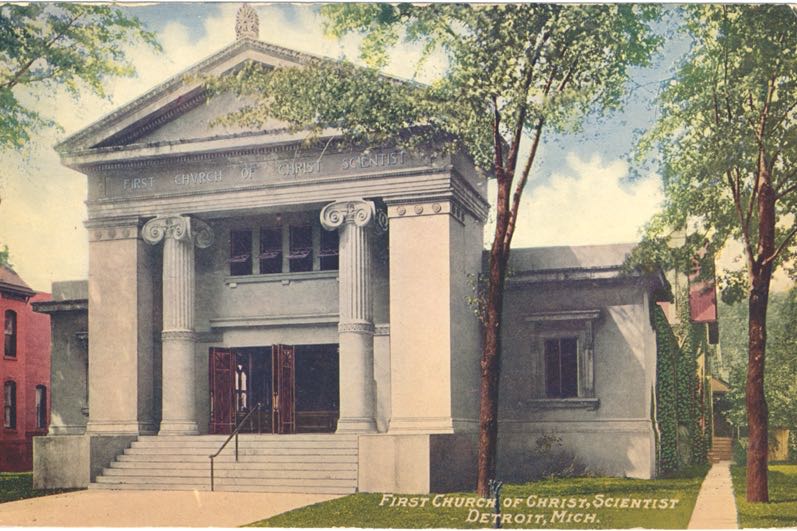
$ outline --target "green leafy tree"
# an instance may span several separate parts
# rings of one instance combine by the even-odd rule
[[[766,313],[773,270],[793,255],[797,208],[797,114],[797,18],[791,8],[784,5],[692,5],[683,9],[684,30],[694,42],[684,61],[660,94],[660,117],[655,127],[641,140],[641,153],[658,152],[666,199],[663,211],[652,220],[638,258],[666,259],[666,242],[672,230],[687,227],[690,236],[679,257],[682,271],[704,246],[709,260],[730,240],[743,242],[745,271],[725,278],[725,295],[746,295],[748,302],[748,354],[745,393],[750,438],[747,472],[747,501],[756,502],[767,501],[767,443],[768,411],[764,388],[766,344]]]
[[[10,253],[8,247],[4,243],[2,250],[0,250],[0,266],[11,267],[10,258]]]
[[[417,146],[433,144],[438,147],[467,150],[478,166],[496,179],[495,225],[482,310],[484,333],[481,369],[478,493],[488,495],[488,480],[495,477],[502,299],[509,255],[523,192],[544,133],[576,130],[589,113],[620,107],[630,67],[646,64],[659,41],[648,25],[658,16],[659,8],[647,5],[594,5],[336,4],[322,7],[329,32],[339,37],[351,32],[364,35],[361,53],[369,68],[331,61],[314,61],[312,76],[301,68],[247,69],[215,89],[232,89],[253,99],[253,103],[229,119],[252,126],[262,125],[269,116],[289,121],[299,128],[321,129],[329,126],[341,128],[352,141],[369,145],[400,142]],[[422,46],[422,61],[441,53],[447,61],[446,71],[431,85],[399,82],[379,74],[390,58],[391,49],[402,41]]]
[[[769,408],[769,424],[774,427],[797,428],[797,340],[797,332],[794,328],[794,324],[797,320],[797,288],[793,288],[787,293],[772,293],[767,314],[768,326],[767,367],[765,373],[765,394]],[[726,305],[721,306],[721,340],[723,356],[723,363],[728,369],[731,388],[729,395],[731,406],[728,417],[735,426],[746,427],[745,396],[744,390],[745,384],[747,342],[737,330],[743,329],[747,316],[746,303],[732,306]]]
[[[31,106],[22,95],[23,91],[37,89],[41,94],[63,88],[76,99],[85,88],[102,97],[106,96],[104,84],[111,77],[132,75],[135,71],[124,53],[123,45],[142,42],[159,50],[154,34],[144,30],[139,20],[110,5],[75,3],[46,3],[32,2],[24,4],[0,4],[0,139],[0,150],[24,147],[29,143],[34,132],[43,128],[57,125],[53,120]]]

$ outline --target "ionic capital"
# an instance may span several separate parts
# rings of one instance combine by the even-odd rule
[[[364,227],[368,225],[375,216],[376,210],[373,202],[360,199],[354,199],[350,200],[343,200],[334,202],[327,205],[321,210],[320,219],[322,226],[327,230],[335,230],[347,223],[351,223],[359,227]]]
[[[190,242],[201,248],[209,247],[213,243],[214,235],[211,228],[204,222],[198,219],[179,215],[163,215],[150,220],[142,227],[142,237],[147,243],[154,245],[166,238],[171,238],[177,241]]]

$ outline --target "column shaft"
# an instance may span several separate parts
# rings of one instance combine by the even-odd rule
[[[153,245],[164,239],[163,265],[162,391],[162,418],[159,434],[198,434],[195,393],[195,366],[196,362],[194,324],[195,275],[194,245],[207,248],[212,242],[213,236],[209,227],[201,221],[182,216],[161,216],[148,222],[142,230],[145,241]]]
[[[340,415],[337,432],[366,432],[375,431],[375,415],[376,409],[373,352],[373,332],[371,286],[370,232],[367,227],[358,226],[353,223],[345,223],[341,229],[340,284],[340,312],[339,331],[341,376],[340,397]]]
[[[192,241],[180,240],[167,237],[164,243],[163,266],[163,327],[162,336],[163,358],[163,384],[162,417],[160,434],[198,434],[195,407],[195,341],[193,329],[194,301],[194,250]]]
[[[374,203],[361,200],[338,201],[326,206],[321,213],[321,224],[328,230],[340,229],[339,310],[340,395],[340,413],[337,432],[369,432],[376,431],[375,415],[376,403],[373,350],[373,306],[371,290],[371,229],[369,225],[374,215]]]

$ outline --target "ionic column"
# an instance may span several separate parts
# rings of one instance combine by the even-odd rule
[[[322,226],[327,230],[339,230],[339,327],[340,375],[340,416],[337,428],[337,433],[352,432],[361,433],[376,431],[375,416],[376,404],[373,351],[374,340],[373,307],[371,289],[371,222],[375,215],[375,208],[372,202],[359,199],[338,201],[323,208],[320,216]]]
[[[142,237],[148,243],[154,245],[163,240],[163,304],[162,355],[162,417],[159,435],[198,434],[195,406],[195,349],[194,316],[195,281],[194,246],[205,248],[213,242],[213,233],[209,226],[200,220],[178,215],[168,215],[155,218],[146,223],[142,230]]]

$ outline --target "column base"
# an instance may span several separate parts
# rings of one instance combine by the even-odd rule
[[[337,425],[336,433],[340,434],[353,433],[376,433],[377,431],[375,419],[371,418],[339,418]]]
[[[198,435],[199,432],[197,423],[192,421],[162,421],[158,435]]]
[[[137,435],[145,431],[149,425],[138,421],[120,421],[98,420],[88,420],[85,430],[85,434],[108,435]]]

